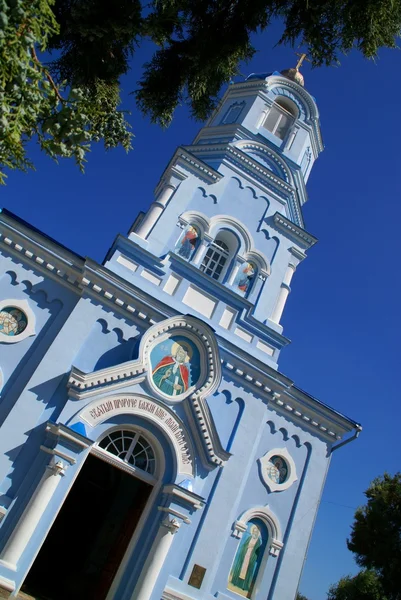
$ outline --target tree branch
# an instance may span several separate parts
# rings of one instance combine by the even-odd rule
[[[42,65],[37,56],[36,51],[34,46],[32,46],[31,51],[31,55],[34,61],[44,72],[56,95],[60,102],[64,103],[65,101],[63,97],[61,96],[59,91],[53,79],[47,69]]]

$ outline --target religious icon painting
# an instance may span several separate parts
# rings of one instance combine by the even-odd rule
[[[282,457],[275,455],[270,458],[268,465],[266,469],[268,477],[275,483],[279,484],[283,484],[287,480],[288,472],[288,466],[286,462]]]
[[[180,335],[175,335],[161,341],[151,350],[150,356],[150,360],[152,372],[152,381],[155,387],[166,396],[173,398],[184,395],[190,389],[195,387],[199,380],[201,372],[201,363],[199,350],[192,340]]]
[[[264,552],[266,548],[268,537],[267,529],[263,522],[258,519],[251,519],[247,524],[247,529],[243,534],[239,543],[234,559],[229,576],[227,588],[232,591],[247,598],[251,598],[252,594],[259,572]]]
[[[23,311],[16,307],[12,306],[6,306],[1,309],[0,314],[0,334],[8,336],[17,336],[25,330],[27,326],[27,318]]]
[[[261,477],[270,492],[278,492],[286,490],[297,480],[296,467],[293,459],[287,449],[288,448],[276,448],[269,451],[269,452],[259,459]]]
[[[256,266],[250,262],[246,262],[240,265],[239,270],[235,278],[234,283],[234,289],[238,292],[244,296],[246,296],[250,289],[256,273]]]
[[[199,238],[199,233],[197,228],[192,225],[188,225],[185,229],[178,242],[175,249],[178,255],[187,260],[191,260],[197,246]]]
[[[19,342],[30,336],[35,335],[35,315],[30,306],[27,300],[11,299],[5,299],[0,302],[0,343],[10,344]]]

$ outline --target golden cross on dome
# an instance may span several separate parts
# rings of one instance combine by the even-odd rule
[[[312,61],[308,58],[306,53],[298,53],[296,52],[295,54],[300,57],[296,65],[295,69],[298,70],[301,66],[304,60],[310,62]]]

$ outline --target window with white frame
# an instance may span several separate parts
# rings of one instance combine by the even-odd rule
[[[269,111],[262,126],[272,133],[281,140],[284,140],[299,114],[296,104],[288,98],[282,97],[278,97],[274,102]]]
[[[156,460],[154,450],[148,441],[139,433],[134,431],[119,429],[108,434],[98,443],[99,447],[123,461],[124,463],[153,475],[155,474]]]
[[[221,240],[215,240],[208,249],[200,268],[204,272],[218,281],[221,277],[229,255],[229,249],[226,243]]]

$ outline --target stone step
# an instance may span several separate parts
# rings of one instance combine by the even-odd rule
[[[16,597],[13,597],[13,600],[41,600],[35,596],[30,595],[20,591]],[[9,592],[5,590],[0,588],[0,598],[1,600],[10,598],[10,594]]]

